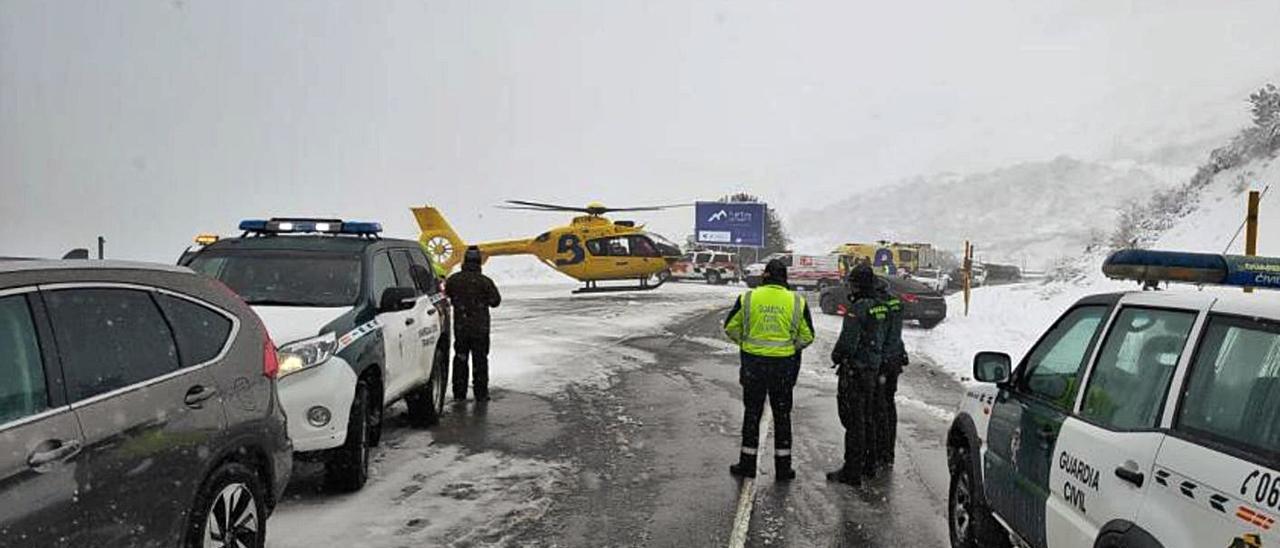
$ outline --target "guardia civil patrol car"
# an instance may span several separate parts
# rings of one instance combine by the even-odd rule
[[[278,392],[288,420],[288,431],[298,458],[324,461],[327,481],[338,490],[358,490],[368,478],[370,449],[379,443],[384,408],[404,399],[411,420],[422,425],[434,425],[444,407],[449,361],[449,306],[428,258],[416,241],[380,238],[380,224],[337,220],[275,218],[240,222],[241,237],[221,238],[183,256],[183,264],[223,282],[254,308],[279,346]]]
[[[950,472],[949,523],[953,548],[1022,546],[1038,548],[1089,547],[1178,547],[1195,548],[1280,546],[1280,364],[1280,302],[1274,294],[1247,294],[1237,290],[1142,291],[1088,296],[1067,310],[1014,368],[1009,355],[985,352],[974,357],[974,378],[982,383],[968,388],[947,439]],[[1280,259],[1135,250],[1114,253],[1103,266],[1107,276],[1141,281],[1150,286],[1165,282],[1280,288]]]

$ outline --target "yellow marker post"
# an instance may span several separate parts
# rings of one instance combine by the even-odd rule
[[[965,308],[964,313],[967,318],[969,311],[971,289],[972,267],[972,254],[973,248],[969,241],[965,241],[963,269],[964,277],[963,283],[964,299]]]
[[[1257,248],[1258,213],[1261,196],[1259,191],[1254,190],[1249,192],[1246,221],[1246,229],[1245,256],[1256,256]],[[1245,286],[1244,291],[1247,293],[1252,293],[1254,288]]]

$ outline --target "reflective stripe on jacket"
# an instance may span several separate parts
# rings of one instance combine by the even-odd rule
[[[803,296],[777,285],[767,284],[741,295],[738,304],[725,326],[727,337],[739,344],[743,352],[754,355],[768,357],[790,357],[813,342],[814,334],[808,322],[804,320],[807,304]]]

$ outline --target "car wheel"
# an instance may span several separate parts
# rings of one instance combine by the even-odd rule
[[[706,280],[709,285],[720,285],[720,275],[718,271],[711,270],[706,273]]]
[[[428,427],[438,424],[445,405],[447,394],[449,358],[447,341],[441,341],[437,346],[437,350],[434,357],[428,383],[408,393],[405,398],[411,421],[418,426]]]
[[[823,293],[820,298],[820,309],[824,314],[831,315],[836,315],[837,311],[837,307],[836,300],[833,294],[827,293]]]
[[[938,325],[943,320],[939,319],[920,319],[918,321],[920,326],[924,329],[932,329]]]
[[[948,501],[948,519],[950,539],[952,548],[1007,548],[1011,546],[1008,536],[998,529],[988,509],[977,499],[977,489],[981,488],[975,483],[971,460],[966,449],[958,449],[955,454],[956,463],[952,466],[952,470]]]
[[[249,466],[236,462],[228,462],[218,467],[202,485],[193,507],[184,546],[188,548],[217,548],[228,547],[261,548],[265,546],[267,512],[265,507],[266,493],[263,478]]]
[[[326,483],[333,489],[345,492],[353,492],[361,489],[368,479],[369,466],[371,455],[373,422],[372,415],[369,411],[371,403],[366,382],[362,380],[358,383],[354,400],[350,412],[345,443],[331,453],[325,464]]]

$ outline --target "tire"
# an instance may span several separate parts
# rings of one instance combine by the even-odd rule
[[[973,464],[966,449],[958,449],[955,454],[956,463],[952,466],[952,470],[948,500],[948,528],[952,548],[1011,548],[1009,537],[991,515],[989,509],[976,498],[978,486],[974,480]]]
[[[821,294],[819,305],[822,312],[827,315],[836,315],[837,311],[836,299],[832,294],[828,293]]]
[[[411,422],[417,426],[428,427],[438,424],[444,409],[448,385],[448,370],[449,366],[448,341],[443,340],[437,344],[437,349],[432,362],[431,372],[427,384],[414,389],[406,395],[405,400],[408,407],[408,412]]]
[[[346,440],[342,446],[332,450],[325,463],[325,482],[331,489],[342,492],[352,492],[360,490],[368,479],[370,455],[372,446],[374,425],[372,419],[370,396],[366,381],[362,380],[358,383],[349,417]]]
[[[1096,548],[1126,548],[1123,535],[1118,533],[1105,533],[1097,539],[1094,546]]]
[[[706,272],[706,282],[710,285],[720,285],[721,279],[719,272],[714,270]]]
[[[216,468],[205,481],[196,497],[183,545],[187,548],[209,548],[227,546],[261,548],[265,547],[267,513],[266,504],[267,493],[264,480],[259,473],[249,466],[236,462],[227,462]],[[228,532],[226,523],[239,524]]]
[[[942,319],[921,319],[917,321],[922,329],[932,329],[941,323]]]

